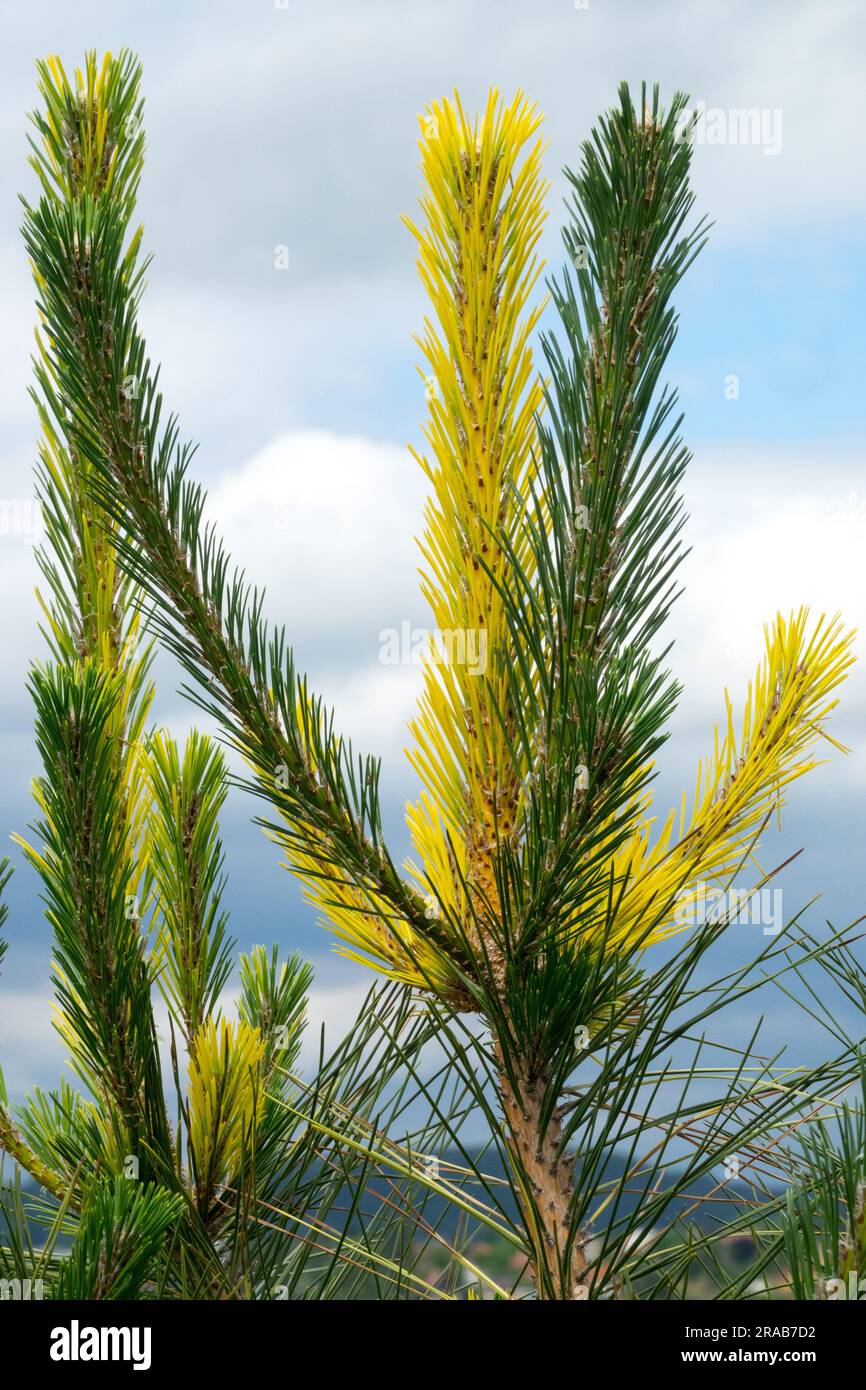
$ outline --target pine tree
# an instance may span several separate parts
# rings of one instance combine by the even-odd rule
[[[127,58],[106,62],[96,117],[81,116],[82,148],[68,138],[70,87],[52,70],[60,108],[42,131],[56,146],[40,203],[26,210],[25,237],[39,285],[45,344],[43,375],[65,410],[64,433],[127,581],[151,604],[153,628],[191,676],[190,693],[247,763],[249,788],[267,808],[262,821],[346,952],[411,990],[504,1156],[519,1215],[516,1235],[541,1299],[619,1296],[642,1279],[658,1294],[679,1292],[701,1240],[666,1247],[671,1136],[692,1144],[681,1182],[701,1179],[737,1152],[756,1162],[767,1133],[791,1126],[828,1076],[851,1079],[851,1056],[800,1073],[794,1089],[744,1047],[736,1064],[705,1063],[701,1040],[690,1063],[675,1062],[675,1046],[702,1033],[705,1020],[757,987],[744,970],[701,985],[695,977],[726,921],[693,925],[674,959],[657,961],[652,946],[686,928],[703,882],[724,885],[747,862],[790,784],[811,768],[852,655],[842,622],[796,613],[771,620],[738,732],[730,699],[690,801],[657,819],[651,785],[679,690],[669,671],[662,633],[676,594],[684,518],[679,489],[688,460],[674,393],[660,383],[678,326],[671,296],[706,239],[703,224],[693,225],[684,96],[663,110],[656,91],[635,105],[627,87],[584,145],[563,230],[568,267],[540,297],[538,246],[545,213],[538,112],[520,94],[507,106],[493,92],[481,118],[469,119],[459,100],[436,103],[422,116],[422,220],[411,228],[432,313],[420,339],[430,406],[422,465],[432,488],[421,543],[424,592],[440,635],[463,640],[482,661],[430,655],[411,757],[423,790],[407,814],[418,861],[401,872],[383,840],[378,762],[356,756],[322,699],[296,670],[283,631],[265,625],[262,594],[234,570],[216,532],[203,523],[205,495],[189,474],[191,452],[164,404],[137,320],[144,270],[120,171],[141,165],[127,89],[138,73]],[[226,1045],[208,1025],[190,1033],[199,1121],[222,1046],[260,1069],[257,1039],[240,1028]],[[198,1191],[241,1142],[240,1133],[191,1123]],[[645,1184],[640,1220],[622,1209],[623,1185],[608,1185],[606,1162],[615,1145],[628,1153],[628,1177]],[[190,1029],[206,991],[186,991],[182,951],[169,986]],[[762,979],[793,968],[783,948],[769,943],[755,964]],[[696,1100],[689,1089],[698,1073],[721,1088]],[[532,340],[546,310],[542,338],[543,376],[535,368]],[[237,1112],[247,1127],[258,1102],[248,1094]],[[108,178],[82,186],[79,173],[108,167]],[[233,1094],[238,1079],[229,1059],[220,1079]],[[650,1111],[673,1081],[679,1095]],[[637,1229],[653,1230],[635,1254]]]

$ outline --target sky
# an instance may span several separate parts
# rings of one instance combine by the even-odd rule
[[[34,814],[28,784],[38,770],[25,676],[45,650],[37,627],[32,512],[36,422],[28,391],[35,308],[20,236],[20,194],[34,192],[26,161],[27,112],[36,104],[34,60],[55,50],[71,68],[87,48],[133,48],[143,61],[148,151],[139,208],[153,262],[141,318],[170,408],[200,446],[192,469],[210,490],[209,510],[234,556],[268,592],[268,614],[285,623],[298,660],[361,750],[382,755],[386,823],[396,858],[408,850],[401,809],[416,787],[403,751],[421,676],[417,667],[381,664],[380,633],[429,621],[418,593],[416,544],[426,487],[406,444],[420,445],[425,402],[416,344],[426,309],[403,216],[418,205],[418,113],[456,88],[467,108],[482,106],[492,85],[509,99],[519,87],[543,110],[550,211],[542,248],[552,274],[560,267],[566,178],[597,113],[613,103],[620,80],[659,82],[663,101],[682,88],[702,117],[693,163],[698,212],[714,222],[709,245],[676,294],[682,327],[666,375],[679,390],[692,461],[684,490],[689,516],[683,593],[671,621],[672,667],[685,688],[659,763],[658,800],[664,808],[693,786],[697,758],[709,751],[726,684],[738,709],[761,651],[763,623],[804,603],[862,629],[866,620],[866,481],[862,403],[863,234],[862,83],[866,29],[856,0],[710,4],[630,0],[453,3],[238,0],[157,4],[3,2],[0,80],[0,503],[0,608],[5,639],[0,674],[0,840],[24,830]],[[845,686],[831,732],[850,747],[794,788],[781,828],[764,845],[767,867],[803,851],[781,880],[786,919],[811,902],[805,921],[844,924],[866,911],[864,788],[866,784],[866,682],[860,665]],[[233,930],[242,948],[261,940],[303,950],[317,967],[310,1015],[336,1038],[367,988],[368,975],[340,958],[254,824],[255,806],[233,791],[223,822]],[[50,1023],[50,942],[34,877],[10,843],[16,873],[10,893],[9,951],[0,985],[0,1059],[11,1095],[55,1081],[65,1057]],[[771,1040],[805,1058],[827,1048],[806,1019],[776,994],[765,1025]],[[180,738],[198,718],[177,692],[177,670],[160,657],[156,716]],[[723,961],[746,960],[764,944],[760,926],[735,926],[722,946]],[[741,1013],[720,1025],[737,1042],[754,1020]],[[757,111],[744,141],[736,112]]]

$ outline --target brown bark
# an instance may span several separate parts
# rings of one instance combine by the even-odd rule
[[[500,1091],[507,1128],[512,1170],[520,1192],[521,1211],[529,1240],[537,1297],[546,1300],[580,1301],[587,1296],[583,1278],[587,1263],[580,1235],[569,1247],[569,1207],[572,1190],[572,1159],[559,1152],[562,1125],[554,1112],[545,1127],[541,1114],[541,1085],[525,1080],[515,1089],[505,1070],[501,1072]]]

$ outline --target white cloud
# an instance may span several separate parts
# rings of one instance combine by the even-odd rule
[[[582,13],[566,0],[543,7],[508,0],[465,6],[453,0],[357,4],[335,0],[326,8],[293,3],[287,11],[213,3],[203,23],[169,10],[141,7],[124,18],[123,37],[144,60],[149,150],[140,201],[149,245],[158,253],[144,315],[148,324],[170,320],[162,337],[177,405],[202,404],[201,418],[217,425],[240,414],[245,402],[261,415],[264,393],[294,410],[322,406],[321,360],[328,362],[327,390],[334,393],[386,353],[418,319],[398,317],[413,284],[412,246],[399,215],[418,206],[417,116],[429,100],[460,88],[469,107],[483,103],[489,85],[526,90],[546,114],[547,172],[553,183],[547,252],[558,260],[563,164],[573,164],[597,114],[614,102],[620,78],[660,80],[666,98],[679,86],[715,108],[782,110],[784,146],[775,159],[753,146],[702,146],[696,151],[695,182],[700,209],[715,220],[714,246],[728,240],[747,248],[846,226],[862,212],[866,198],[858,141],[864,32],[854,0],[695,7],[684,0],[596,0]],[[55,6],[34,2],[9,30],[1,104],[0,181],[10,194],[0,205],[0,288],[9,323],[0,358],[0,399],[7,424],[26,425],[29,407],[24,390],[34,317],[14,190],[36,186],[25,167],[26,112],[35,104],[34,55],[52,49],[78,60],[79,26],[59,17]],[[96,44],[116,39],[115,15],[106,3],[91,3],[89,29]],[[273,247],[290,247],[292,270],[283,277],[273,272]]]
[[[47,985],[44,989],[0,988],[0,1023],[2,1030],[0,1061],[8,1094],[13,1103],[19,1103],[35,1084],[47,1089],[57,1085],[62,1074],[74,1080],[67,1049],[52,1025],[53,998]],[[325,1031],[325,1052],[328,1056],[343,1038],[354,1020],[373,981],[369,973],[365,973],[349,983],[329,985],[314,983],[309,995],[306,1027],[300,1061],[301,1070],[310,1076],[318,1066],[322,1027]],[[155,997],[154,1011],[164,1082],[168,1091],[172,1090],[171,1033],[168,1009],[161,997]],[[235,992],[226,991],[219,1001],[224,1017],[234,1021],[237,1015]],[[181,1079],[186,1077],[187,1061],[185,1049],[178,1038],[178,1066]]]
[[[49,1086],[58,1082],[61,1071],[68,1073],[69,1069],[65,1064],[66,1049],[52,1026],[51,999],[48,990],[11,989],[3,987],[0,991],[0,1062],[8,1095],[12,1101],[20,1101],[25,1093],[35,1085]]]
[[[409,455],[391,445],[307,432],[280,437],[212,491],[209,509],[236,557],[269,592],[268,611],[287,623],[288,632],[328,685],[321,692],[335,705],[343,725],[366,751],[391,751],[400,745],[421,684],[418,668],[376,665],[375,645],[379,631],[405,617],[424,621],[417,593],[417,554],[410,538],[422,519],[424,480]],[[848,626],[866,629],[866,595],[859,572],[866,545],[866,493],[860,456],[835,454],[817,466],[810,455],[752,448],[733,451],[700,450],[687,475],[685,497],[690,516],[684,542],[693,548],[680,573],[685,587],[665,636],[677,639],[671,663],[685,687],[677,722],[684,734],[699,726],[705,743],[722,709],[723,685],[739,700],[761,654],[763,624],[806,603],[816,615],[841,611]],[[858,670],[844,690],[839,726],[856,735],[858,722],[849,712],[862,707],[863,677]],[[286,531],[275,530],[272,518],[288,507]]]
[[[859,632],[855,650],[862,664],[866,623],[866,593],[862,581],[862,557],[866,548],[866,491],[862,483],[864,464],[859,456],[817,460],[801,454],[748,450],[727,454],[703,450],[691,466],[684,491],[690,515],[685,542],[694,547],[680,572],[685,589],[670,626],[677,639],[672,665],[685,687],[679,719],[688,722],[722,714],[723,685],[740,704],[762,651],[764,623],[807,604],[813,616],[841,614],[847,626]],[[865,747],[861,716],[866,684],[860,663],[841,691],[836,731],[854,741],[855,758],[848,763],[848,771],[862,777]]]
[[[210,493],[208,515],[214,519],[232,555],[250,580],[267,588],[266,613],[285,626],[301,671],[306,672],[318,693],[336,710],[340,731],[351,737],[358,751],[383,756],[385,785],[397,785],[401,798],[413,782],[402,754],[422,681],[419,666],[380,664],[380,633],[405,621],[423,625],[426,611],[418,590],[419,552],[414,538],[420,531],[427,482],[407,450],[389,443],[307,431],[282,435],[236,471],[220,480]]]
[[[422,525],[427,482],[408,451],[390,442],[309,430],[284,433],[216,483],[210,492],[208,512],[250,580],[267,588],[266,616],[285,625],[300,668],[337,712],[339,726],[361,750],[383,756],[385,785],[402,800],[413,780],[402,755],[421,682],[419,667],[380,664],[380,633],[407,620],[420,626],[429,621],[418,588],[419,555],[414,539]],[[693,549],[680,574],[686,590],[676,605],[668,635],[677,639],[671,663],[685,688],[675,726],[679,738],[664,753],[667,765],[693,752],[691,737],[698,732],[702,749],[721,710],[724,684],[739,702],[761,652],[763,623],[808,603],[815,614],[841,611],[848,625],[866,630],[866,595],[859,570],[866,545],[866,490],[860,455],[835,453],[819,461],[796,451],[751,448],[733,451],[699,450],[686,478],[685,497],[690,515],[685,540]],[[31,716],[22,692],[28,663],[41,649],[31,588],[36,576],[32,548],[17,536],[0,540],[0,585],[20,598],[7,617],[5,658],[0,675],[0,704],[7,721],[5,760],[22,789],[34,764],[23,733]],[[859,667],[843,690],[837,728],[855,744],[855,754],[839,777],[860,776],[865,752],[856,711],[863,707],[864,677]],[[179,735],[199,716],[170,695],[171,685],[162,679],[159,709],[181,723]]]
[[[150,85],[157,157],[175,186],[174,214],[185,244],[198,235],[198,209],[224,182],[227,153],[232,180],[247,179],[246,209],[259,226],[266,208],[275,227],[278,203],[267,192],[270,183],[283,195],[289,173],[292,198],[283,200],[283,220],[309,248],[311,266],[332,280],[357,266],[384,267],[403,244],[396,214],[414,205],[414,121],[428,101],[459,88],[470,106],[482,104],[489,86],[526,90],[547,114],[548,168],[555,181],[562,163],[573,162],[597,112],[613,104],[620,79],[661,81],[666,98],[678,87],[715,108],[782,108],[781,155],[770,159],[753,147],[710,147],[700,152],[695,176],[724,237],[749,240],[772,231],[787,235],[792,217],[811,223],[863,209],[864,181],[855,175],[859,117],[858,95],[864,43],[860,11],[854,0],[831,0],[817,9],[807,1],[710,7],[669,0],[648,7],[637,0],[596,0],[581,12],[568,0],[542,7],[509,0],[466,6],[455,0],[406,0],[398,10],[381,0],[362,7],[334,0],[326,13],[298,4],[258,25],[229,15],[188,35],[186,45],[160,50]],[[220,199],[210,231],[230,275],[244,246],[228,200]],[[191,169],[180,131],[194,144],[200,157]],[[224,81],[214,89],[209,74],[222,69]],[[245,60],[225,64],[227,47]]]
[[[251,578],[267,583],[293,633],[313,644],[327,644],[338,661],[342,642],[375,659],[380,619],[399,619],[419,610],[415,572],[419,558],[413,536],[419,531],[425,490],[419,469],[406,450],[389,443],[306,430],[281,436],[211,488],[208,513],[216,520]]]

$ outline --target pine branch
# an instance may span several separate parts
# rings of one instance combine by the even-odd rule
[[[193,730],[187,739],[182,761],[175,741],[159,730],[148,740],[146,772],[151,799],[147,821],[146,853],[151,877],[149,891],[154,908],[158,938],[153,960],[154,973],[187,1045],[217,1007],[219,998],[231,972],[234,942],[227,934],[228,915],[219,906],[225,883],[218,818],[228,792],[224,755],[210,739]]]
[[[543,396],[534,374],[529,340],[542,310],[528,304],[542,267],[536,253],[545,215],[538,113],[519,92],[507,107],[491,92],[482,119],[471,122],[458,100],[432,104],[421,118],[424,228],[405,220],[418,244],[418,270],[437,317],[418,340],[432,374],[428,379],[429,420],[425,429],[432,457],[416,457],[433,487],[421,543],[423,595],[430,605],[438,634],[453,643],[444,663],[432,651],[424,669],[425,689],[412,731],[417,745],[410,756],[426,790],[408,814],[414,838],[438,900],[466,918],[460,879],[465,878],[477,912],[496,921],[498,911],[494,859],[497,846],[516,837],[522,767],[513,767],[508,754],[509,727],[516,717],[508,707],[509,673],[516,659],[499,590],[509,558],[503,538],[525,553],[519,522],[534,479],[534,420]],[[502,728],[494,711],[504,710]]]
[[[109,675],[93,660],[72,668],[46,668],[31,675],[30,689],[36,708],[38,745],[44,767],[51,772],[34,785],[42,817],[35,829],[43,847],[38,851],[25,843],[25,853],[42,878],[49,920],[53,929],[60,1015],[57,1026],[70,1048],[77,1070],[96,1096],[114,1102],[132,1153],[142,1161],[148,1148],[169,1162],[170,1145],[163,1101],[150,996],[151,977],[146,963],[133,886],[138,876],[123,814],[124,780],[116,753],[123,676]]]
[[[53,1297],[62,1300],[84,1300],[105,1301],[138,1299],[144,1295],[147,1283],[153,1274],[167,1235],[182,1215],[182,1200],[159,1187],[143,1187],[120,1178],[112,1183],[104,1182],[96,1186],[83,1213],[72,1251],[60,1268]]]
[[[161,425],[162,403],[134,318],[139,280],[124,246],[127,224],[111,201],[98,200],[59,206],[44,200],[26,215],[25,240],[45,287],[40,305],[51,340],[51,365],[73,402],[70,428],[77,450],[94,470],[93,487],[122,530],[115,542],[135,583],[157,604],[154,626],[199,686],[198,703],[215,716],[253,770],[253,787],[288,823],[279,827],[289,849],[310,856],[324,876],[350,880],[382,898],[390,915],[423,924],[423,900],[402,881],[382,842],[377,765],[369,760],[356,766],[352,748],[336,736],[330,716],[296,673],[281,630],[270,636],[261,619],[263,596],[230,571],[229,557],[203,521],[205,495],[185,477],[191,451],[179,445],[174,421]],[[124,393],[128,379],[137,382],[134,400]]]

